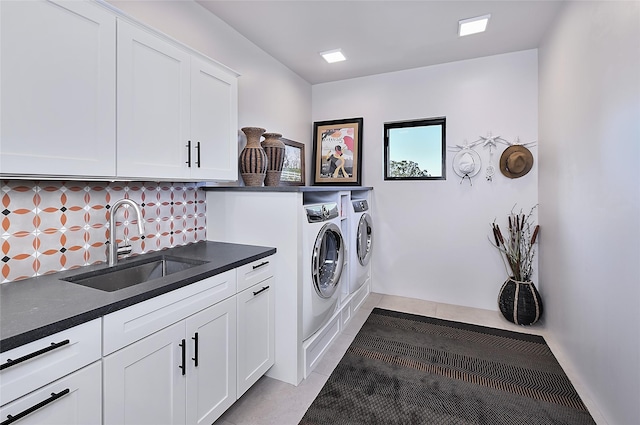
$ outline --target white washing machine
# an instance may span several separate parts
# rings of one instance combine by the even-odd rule
[[[343,268],[345,252],[344,241],[340,227],[340,217],[337,203],[325,203],[314,205],[304,205],[302,237],[303,248],[302,293],[303,302],[302,309],[302,318],[303,340],[307,339],[321,328],[329,320],[336,309],[340,293],[338,289]]]
[[[351,275],[349,281],[349,287],[350,293],[353,293],[361,287],[367,280],[370,276],[370,261],[373,244],[373,224],[371,216],[369,213],[369,205],[366,199],[352,199],[352,204],[350,220],[350,256],[349,260]]]

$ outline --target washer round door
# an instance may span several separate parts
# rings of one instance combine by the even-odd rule
[[[371,255],[373,236],[372,217],[367,213],[363,213],[359,221],[356,236],[356,250],[359,263],[363,266],[367,265],[370,259]]]
[[[312,255],[312,273],[314,289],[319,296],[323,298],[330,298],[336,292],[343,267],[344,259],[344,244],[342,235],[339,227],[333,223],[327,223],[321,229],[316,239]]]

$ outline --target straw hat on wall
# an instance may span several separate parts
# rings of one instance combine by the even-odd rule
[[[509,178],[518,178],[524,176],[531,170],[534,161],[532,153],[525,147],[521,145],[511,145],[502,153],[499,164],[502,174]]]

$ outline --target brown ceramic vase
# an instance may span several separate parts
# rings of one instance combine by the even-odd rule
[[[267,168],[267,156],[260,143],[261,135],[267,131],[263,128],[253,127],[245,127],[241,129],[246,136],[247,143],[240,155],[239,165],[242,178],[246,186],[262,186],[265,179]]]
[[[264,133],[263,135],[265,139],[261,144],[267,156],[268,160],[265,182],[265,186],[278,186],[280,181],[283,168],[285,152],[285,144],[280,139],[283,134],[275,133]]]

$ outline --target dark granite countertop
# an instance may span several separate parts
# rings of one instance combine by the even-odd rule
[[[134,258],[158,257],[164,255],[206,261],[206,263],[166,276],[113,292],[107,292],[60,280],[72,275],[109,268],[106,264],[88,266],[77,269],[19,281],[0,284],[0,353],[94,319],[129,306],[204,279],[244,265],[276,253],[276,248],[205,241],[188,245],[140,255]],[[131,260],[119,260],[120,264]]]
[[[355,186],[257,186],[253,187],[249,186],[201,186],[200,189],[206,191],[219,191],[270,192],[314,192],[347,191],[364,191],[373,190],[373,187]]]

